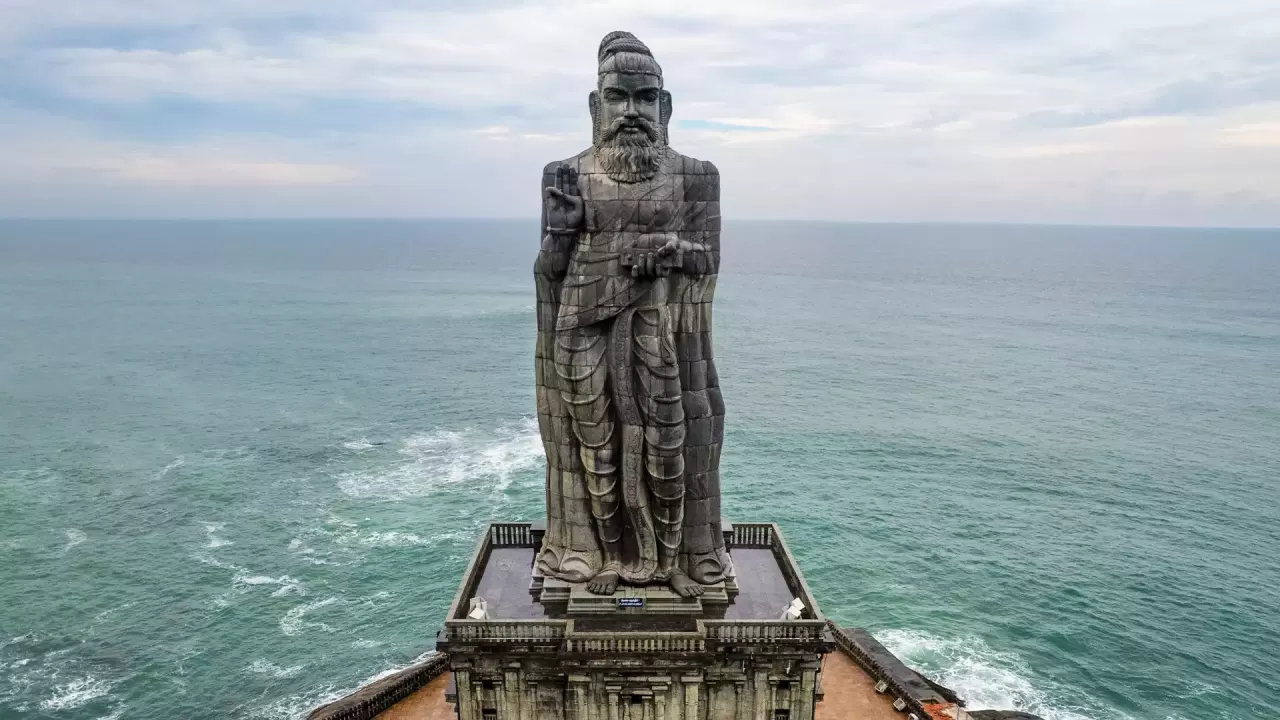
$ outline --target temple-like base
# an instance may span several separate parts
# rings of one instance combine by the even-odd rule
[[[727,547],[737,571],[737,578],[707,586],[702,597],[684,599],[665,585],[639,587],[620,585],[613,596],[594,595],[584,585],[541,577],[534,567],[540,537],[530,525],[495,524],[477,548],[437,646],[451,657],[459,720],[498,718],[550,720],[713,720],[760,719],[812,720],[822,658],[834,645],[820,610],[775,525],[766,524],[737,525],[726,533]],[[784,613],[797,599],[804,609],[796,619],[784,619]],[[474,607],[486,608],[483,616],[466,617]]]
[[[749,523],[732,528],[727,546],[737,569],[736,583],[698,599],[699,610],[664,587],[620,588],[617,596],[593,596],[578,585],[537,577],[533,570],[539,534],[529,524],[493,524],[480,542],[437,641],[440,653],[427,663],[394,674],[310,713],[311,720],[678,720],[969,720],[956,695],[905,666],[864,630],[842,630],[825,620],[775,525]],[[799,619],[781,620],[783,609],[796,598],[806,606]],[[486,617],[468,618],[473,599],[488,609]],[[431,680],[447,670],[452,672],[447,686]]]

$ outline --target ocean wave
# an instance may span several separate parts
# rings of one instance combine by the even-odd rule
[[[156,474],[155,479],[157,480],[162,479],[174,470],[185,465],[185,457],[180,456],[168,464]]]
[[[355,452],[359,452],[371,449],[382,443],[373,443],[366,436],[359,439],[342,443],[342,447]]]
[[[391,667],[367,678],[357,685],[357,688],[366,686],[414,666],[419,665],[438,653],[434,650],[428,650],[407,663]]]
[[[276,678],[291,678],[296,676],[304,669],[305,665],[299,665],[288,667],[282,667],[270,662],[266,660],[261,659],[253,661],[247,670],[252,673],[269,675]]]
[[[203,523],[208,539],[205,547],[210,548],[217,548],[235,544],[216,535],[226,528],[224,523],[218,523],[207,522]]]
[[[323,690],[313,693],[292,695],[279,698],[264,706],[248,710],[247,717],[262,720],[296,720],[303,717],[311,710],[319,706],[333,701],[349,693],[328,685]]]
[[[301,581],[288,575],[282,575],[278,577],[274,577],[259,575],[250,575],[246,572],[240,571],[233,579],[233,584],[240,586],[253,586],[274,585],[280,587],[272,593],[271,597],[280,597],[292,593],[302,595],[306,594]]]
[[[87,535],[83,531],[73,528],[65,530],[65,534],[67,538],[67,542],[62,551],[64,554],[73,548],[83,543],[87,539]]]
[[[332,605],[340,601],[336,596],[291,608],[280,621],[279,626],[283,634],[291,637],[299,635],[307,629],[317,629],[326,632],[334,632],[336,629],[324,623],[305,620],[305,616],[312,611]]]
[[[1015,653],[997,651],[975,636],[946,638],[915,630],[888,630],[875,633],[875,637],[887,648],[909,665],[954,691],[964,699],[968,710],[992,709],[1019,710],[1038,715],[1048,720],[1124,720],[1130,716],[1076,693],[1062,691],[1047,681],[1035,680],[1032,672]]]
[[[305,716],[307,712],[317,707],[349,695],[359,688],[423,662],[435,655],[435,650],[425,652],[407,663],[389,668],[369,677],[352,687],[340,689],[330,685],[312,693],[290,696],[278,699],[265,706],[250,711],[249,717],[267,720],[290,720]]]
[[[428,494],[440,487],[464,483],[487,486],[493,495],[501,495],[510,485],[515,473],[536,467],[542,460],[543,450],[535,419],[527,418],[513,426],[504,426],[490,433],[478,433],[474,431],[440,431],[413,435],[403,440],[399,452],[405,461],[393,468],[342,474],[338,479],[338,487],[348,496],[362,498],[400,499]]]
[[[56,686],[53,695],[39,703],[44,710],[62,710],[78,708],[95,699],[108,695],[117,682],[98,679],[91,675],[65,684]]]

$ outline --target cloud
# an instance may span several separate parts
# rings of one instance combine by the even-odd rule
[[[676,98],[672,140],[684,152],[715,160],[725,175],[725,214],[837,219],[1006,220],[1138,222],[1280,223],[1280,178],[1262,168],[1278,160],[1272,127],[1280,118],[1280,15],[1272,0],[1075,0],[1067,4],[1008,0],[918,0],[896,3],[807,0],[656,0],[642,5],[596,1],[342,3],[335,0],[8,1],[0,15],[0,97],[11,97],[10,112],[60,121],[51,125],[102,148],[120,144],[129,150],[97,161],[101,182],[133,183],[141,206],[149,182],[189,187],[193,199],[211,184],[315,186],[314,214],[342,213],[535,215],[538,206],[528,180],[548,160],[577,152],[589,139],[585,95],[594,83],[594,46],[608,29],[630,28],[653,48]],[[324,186],[358,187],[334,205]],[[487,202],[459,194],[476,187],[494,188]],[[449,169],[451,185],[438,182],[439,168]],[[67,166],[51,152],[46,169]],[[0,136],[0,153],[16,142]]]

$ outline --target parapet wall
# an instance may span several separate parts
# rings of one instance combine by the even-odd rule
[[[307,720],[371,720],[449,670],[450,664],[449,656],[445,653],[437,653],[425,662],[405,669],[361,688],[352,694],[316,709],[307,715]]]
[[[885,687],[882,692],[891,694],[895,699],[895,707],[906,713],[908,720],[959,720],[967,717],[958,698],[951,691],[942,692],[905,664],[884,647],[867,631],[859,629],[842,629],[833,622],[828,621],[836,646],[853,660],[870,676]]]

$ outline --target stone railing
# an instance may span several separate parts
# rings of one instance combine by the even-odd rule
[[[731,621],[705,621],[707,639],[721,643],[738,644],[806,643],[822,641],[826,624],[823,620],[765,621],[735,620]]]
[[[370,720],[423,687],[433,680],[449,670],[449,655],[440,652],[422,663],[399,672],[359,689],[355,693],[313,710],[307,716],[307,720]]]
[[[773,525],[769,523],[735,523],[730,538],[730,547],[765,548],[771,548],[774,544],[774,538]]]
[[[564,639],[567,627],[565,621],[557,620],[450,620],[445,623],[444,634],[445,639],[451,642],[524,643],[559,643]]]
[[[624,634],[600,633],[571,633],[566,637],[563,647],[564,651],[570,653],[688,653],[705,651],[705,639],[699,633],[656,633],[651,635],[630,637]]]
[[[860,640],[849,632],[839,627],[832,621],[827,621],[837,647],[844,652],[871,677],[878,682],[883,682],[887,687],[885,691],[902,704],[901,711],[915,715],[918,720],[926,720],[939,716],[935,711],[945,708],[961,709],[954,704],[941,697],[934,691],[908,667],[887,651],[876,654],[870,644],[884,650],[874,639]],[[869,638],[869,634],[857,631]]]
[[[530,523],[490,523],[490,547],[534,547],[534,541],[532,536]]]
[[[770,621],[733,620],[700,621],[699,632],[675,633],[575,633],[571,620],[452,620],[445,623],[444,640],[454,643],[482,643],[559,645],[564,651],[578,653],[616,652],[629,653],[703,652],[708,641],[723,644],[746,645],[777,644],[803,644],[823,642],[826,623],[820,620]]]

